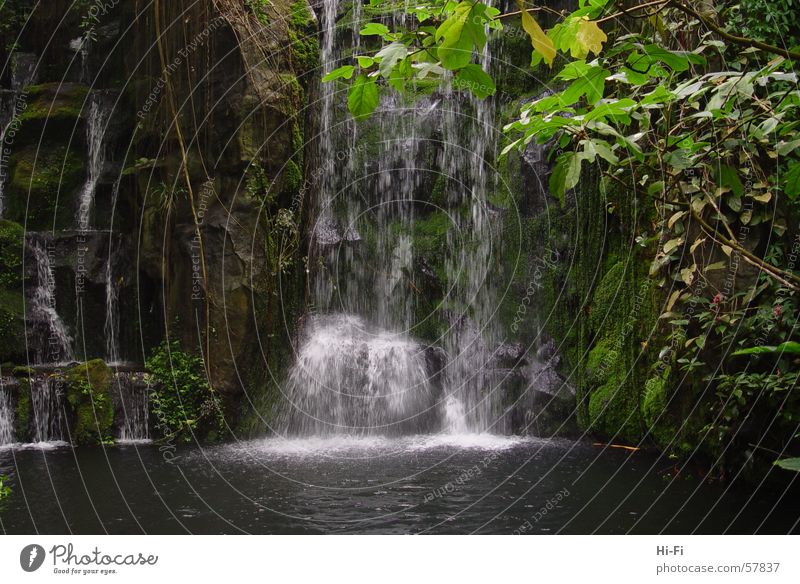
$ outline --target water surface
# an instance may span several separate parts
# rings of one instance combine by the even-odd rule
[[[181,448],[169,462],[154,444],[131,444],[100,448],[73,448],[65,444],[0,449],[0,474],[11,476],[13,493],[0,512],[0,522],[5,533],[204,533],[672,533],[787,533],[797,528],[798,510],[796,493],[706,483],[685,474],[675,478],[670,460],[645,453],[599,448],[586,443],[484,435],[419,436],[400,438],[317,438],[289,440],[275,438],[204,448]]]

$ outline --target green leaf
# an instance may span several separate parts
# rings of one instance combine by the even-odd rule
[[[784,179],[783,190],[784,192],[790,200],[795,200],[800,193],[800,162],[794,162],[789,168],[783,178]]]
[[[354,72],[355,68],[353,65],[345,65],[333,70],[323,77],[321,81],[326,82],[341,78],[347,79],[351,78]]]
[[[759,346],[741,349],[732,353],[732,356],[760,354],[789,353],[787,354],[800,354],[800,343],[793,341],[790,341],[779,344],[778,346]]]
[[[581,97],[585,96],[588,103],[593,104],[600,100],[603,96],[605,84],[605,78],[609,75],[609,71],[598,66],[591,66],[583,76],[578,78],[562,92],[561,99],[563,105],[571,105],[577,102]]]
[[[783,469],[796,472],[800,472],[800,458],[787,458],[785,459],[781,459],[774,462],[774,466],[775,465]]]
[[[357,119],[361,119],[371,114],[375,109],[379,102],[379,94],[378,87],[374,79],[369,78],[363,74],[358,76],[352,85],[348,94],[348,108],[351,114]]]
[[[563,205],[566,191],[575,187],[579,183],[581,168],[581,158],[576,152],[567,152],[560,155],[550,178],[549,185],[551,193],[559,199]]]
[[[435,39],[439,43],[438,50],[438,57],[443,67],[452,70],[461,69],[471,62],[474,48],[482,49],[486,41],[483,18],[486,8],[483,4],[471,4],[467,2],[462,2],[456,8],[452,15],[445,20],[436,31]]]
[[[495,93],[496,89],[495,83],[489,75],[484,71],[482,67],[476,64],[470,64],[458,71],[454,81],[454,87],[461,89],[467,89],[473,93],[478,98],[483,99]]]
[[[675,71],[679,72],[688,70],[689,66],[689,58],[684,54],[667,50],[655,44],[649,44],[642,48],[643,52],[653,60],[661,62],[665,64]]]
[[[387,82],[391,86],[399,92],[403,92],[409,79],[413,76],[413,70],[410,58],[406,58],[402,60],[395,66],[390,75]]]
[[[376,59],[380,58],[379,68],[381,75],[388,79],[397,62],[405,58],[408,52],[407,47],[403,44],[398,42],[394,42],[382,48],[376,55]]]
[[[730,188],[732,193],[737,197],[741,197],[744,192],[744,186],[740,180],[738,171],[729,165],[723,164],[719,167],[717,174],[717,180],[720,186],[726,187]]]
[[[357,59],[360,68],[366,68],[364,69],[371,67],[374,63],[374,58],[367,56],[358,56]]]
[[[361,29],[360,34],[362,36],[384,36],[390,33],[389,29],[384,24],[371,22],[367,24]]]

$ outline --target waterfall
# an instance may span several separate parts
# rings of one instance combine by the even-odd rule
[[[495,315],[498,304],[494,263],[499,241],[493,226],[496,222],[496,214],[489,205],[487,198],[491,187],[491,169],[496,155],[495,114],[492,98],[482,100],[471,96],[461,100],[449,86],[447,91],[449,106],[444,116],[443,133],[445,146],[444,171],[447,176],[460,179],[448,195],[469,207],[470,213],[455,216],[456,228],[448,232],[448,247],[456,252],[450,256],[447,266],[447,277],[454,308],[449,329],[443,343],[449,359],[446,369],[446,414],[448,426],[454,431],[477,431],[498,430],[494,426],[500,415],[500,393],[494,385],[495,374],[491,364],[493,353],[502,341],[502,334]],[[487,41],[480,58],[481,66],[488,71],[492,65],[490,45]]]
[[[111,100],[98,93],[92,93],[87,120],[88,167],[86,180],[79,196],[79,205],[76,218],[79,230],[85,231],[89,229],[90,216],[97,185],[102,175],[106,161],[107,147],[105,138],[113,109]]]
[[[448,86],[440,93],[410,101],[406,96],[387,92],[370,120],[356,123],[345,110],[345,94],[336,83],[322,83],[317,155],[318,197],[311,245],[316,267],[311,292],[314,313],[284,388],[287,399],[279,428],[291,434],[372,433],[422,432],[442,428],[454,433],[500,431],[495,422],[500,415],[499,391],[492,391],[495,374],[491,363],[494,349],[502,343],[502,332],[495,322],[497,271],[496,214],[486,200],[492,186],[489,171],[495,155],[493,103],[474,99]],[[414,247],[422,213],[448,218],[446,249],[425,251],[445,258],[446,316],[451,324],[438,342],[446,354],[442,377],[433,375],[426,358],[426,347],[412,338],[420,317],[415,311],[421,294],[412,278],[422,258]],[[324,76],[357,50],[359,22],[336,22],[340,1],[325,0],[320,10],[322,71]],[[443,174],[447,180],[446,201],[432,201],[426,180]],[[488,44],[481,57],[484,68],[492,66]],[[403,15],[394,13],[391,18],[396,25]]]
[[[117,422],[117,437],[119,442],[139,442],[149,440],[149,386],[145,378],[145,374],[141,372],[119,372],[114,375],[115,399],[115,418]]]
[[[405,335],[370,329],[361,318],[348,315],[317,317],[312,324],[308,339],[301,349],[287,385],[287,398],[293,407],[279,425],[285,433],[298,435],[365,434],[401,434],[431,430],[431,420],[435,401],[424,348]]]
[[[0,446],[15,442],[14,422],[15,418],[13,404],[10,391],[6,389],[4,379],[0,377]]]
[[[106,296],[106,312],[105,317],[104,330],[106,349],[106,362],[113,364],[119,363],[120,358],[118,344],[119,331],[118,290],[118,286],[113,274],[114,258],[113,254],[109,251],[109,257],[106,262],[104,275]]]
[[[37,56],[32,53],[15,53],[12,58],[11,96],[7,104],[5,100],[0,104],[0,218],[4,217],[4,209],[5,205],[4,190],[6,179],[7,154],[6,149],[10,148],[13,142],[14,126],[18,124],[17,118],[27,106],[24,93],[25,88],[36,82],[37,64]],[[10,143],[6,143],[8,137]]]
[[[30,233],[26,238],[27,246],[31,251],[36,267],[37,280],[29,301],[28,318],[32,334],[32,345],[34,353],[34,363],[39,364],[68,362],[73,359],[71,339],[63,322],[56,310],[55,287],[55,278],[52,266],[51,256],[54,252],[54,245],[51,241],[38,234]]]
[[[64,408],[64,381],[54,376],[46,376],[41,375],[31,378],[31,407],[33,415],[33,442],[49,442],[62,441],[66,438]]]

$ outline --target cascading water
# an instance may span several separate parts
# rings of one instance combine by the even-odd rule
[[[110,119],[113,109],[111,100],[98,92],[91,95],[87,122],[88,164],[86,181],[83,186],[78,200],[79,204],[76,217],[78,228],[84,231],[89,229],[90,225],[91,210],[94,202],[97,185],[102,175],[106,160],[107,148],[105,139]]]
[[[6,389],[4,380],[0,379],[0,446],[13,443],[15,441],[14,424],[15,419],[11,392]]]
[[[66,438],[64,408],[64,382],[56,376],[39,376],[31,379],[31,409],[33,416],[33,442],[51,442],[62,441]]]
[[[449,104],[443,117],[444,157],[444,171],[448,177],[459,177],[460,181],[451,181],[450,199],[460,200],[469,207],[469,214],[455,214],[456,228],[448,232],[448,248],[454,250],[447,264],[447,275],[454,307],[449,330],[444,339],[444,347],[449,357],[446,369],[446,422],[452,431],[473,431],[502,430],[495,425],[501,418],[499,392],[495,386],[496,377],[491,363],[494,351],[502,342],[502,332],[495,317],[497,305],[496,278],[492,278],[494,259],[499,239],[491,228],[497,218],[488,203],[487,196],[491,187],[490,168],[496,154],[496,140],[494,134],[494,106],[491,99],[480,100],[470,95],[468,99],[459,98],[450,86],[447,90]],[[491,67],[491,53],[487,42],[481,56],[481,65],[485,70]]]
[[[41,234],[29,233],[25,240],[35,262],[37,279],[30,298],[28,310],[28,317],[31,333],[31,344],[34,355],[34,364],[56,364],[73,360],[73,355],[70,336],[65,325],[56,310],[55,279],[51,258],[53,251],[53,243]]]
[[[424,348],[405,335],[370,330],[363,320],[350,315],[333,315],[316,318],[309,332],[309,339],[303,346],[287,385],[287,396],[292,408],[281,426],[290,434],[305,435],[356,434],[400,434],[430,430],[435,404],[435,396],[430,382]]]
[[[140,372],[117,372],[114,377],[114,384],[116,389],[115,400],[116,419],[119,421],[117,425],[117,437],[119,442],[137,442],[149,440],[149,385],[145,378],[145,374]]]
[[[493,323],[494,295],[490,274],[493,269],[492,213],[486,203],[489,186],[487,157],[493,156],[493,107],[448,88],[443,96],[424,97],[411,104],[398,94],[384,96],[372,118],[360,128],[344,110],[344,93],[333,83],[322,83],[317,160],[320,167],[315,227],[312,234],[312,250],[322,267],[314,274],[312,302],[315,309],[285,388],[287,402],[278,429],[292,435],[391,434],[430,431],[445,428],[455,433],[497,430],[493,423],[499,408],[491,388],[491,374],[485,372],[502,334]],[[428,349],[411,337],[421,321],[417,311],[420,292],[411,278],[419,262],[414,245],[420,205],[430,215],[449,217],[448,249],[433,252],[448,256],[446,275],[448,313],[452,324],[439,341],[449,357],[441,379]],[[334,69],[354,49],[346,43],[358,42],[359,22],[336,22],[339,0],[325,0],[321,9],[321,52],[323,75]],[[426,180],[443,173],[454,186],[447,189],[446,209],[414,197]],[[490,66],[490,56],[486,48],[482,64]]]
[[[118,344],[119,330],[118,285],[114,278],[113,266],[115,262],[113,254],[109,254],[110,256],[106,261],[104,279],[105,277],[106,301],[106,313],[104,327],[104,332],[106,347],[106,359],[108,363],[117,364],[120,360]]]

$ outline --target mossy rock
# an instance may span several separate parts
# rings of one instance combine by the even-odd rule
[[[586,374],[586,382],[590,385],[602,385],[613,375],[620,369],[622,347],[618,346],[618,343],[614,341],[613,337],[607,337],[599,341],[590,351],[587,357],[585,366]]]
[[[622,375],[611,375],[607,382],[590,393],[588,410],[590,426],[592,430],[601,434],[606,437],[618,440],[633,442],[638,441],[641,435],[639,424],[640,418],[636,392]]]
[[[20,224],[6,220],[0,220],[0,287],[5,288],[18,287],[22,282],[23,247],[24,237],[24,229]]]
[[[25,339],[24,299],[21,289],[8,290],[0,288],[0,362],[26,362]]]
[[[27,366],[15,366],[12,371],[12,375],[16,378],[23,379],[27,379],[34,375],[35,371],[33,367]]]
[[[615,262],[604,274],[600,282],[597,286],[592,297],[592,304],[589,319],[590,327],[596,331],[609,328],[625,320],[628,315],[627,301],[630,294],[626,287],[627,283],[624,262]]]
[[[289,159],[283,168],[281,174],[281,195],[292,195],[300,191],[303,181],[303,175],[301,170],[294,160]]]
[[[306,27],[300,30],[296,30],[290,27],[288,33],[290,44],[293,64],[295,69],[302,73],[311,71],[315,69],[319,66],[319,48],[317,40],[315,28],[311,27]]]
[[[33,122],[45,122],[50,123],[64,121],[75,124],[82,114],[87,102],[89,88],[84,85],[68,83],[48,83],[26,87],[27,104],[23,112],[19,115],[19,119],[23,124]]]
[[[14,153],[10,162],[11,180],[7,187],[7,217],[25,225],[28,230],[43,230],[52,228],[54,221],[57,228],[69,227],[73,221],[76,206],[73,197],[85,178],[84,162],[81,153],[65,146],[53,145],[40,149],[33,144]]]
[[[113,378],[113,371],[100,359],[96,359],[74,367],[65,372],[64,376],[67,382],[67,400],[74,416],[74,424],[72,434],[74,442],[78,444],[88,444],[104,442],[112,437],[114,414],[111,392],[111,385]]]
[[[654,441],[661,446],[666,446],[676,439],[678,429],[672,426],[671,419],[667,411],[668,400],[667,391],[668,387],[665,375],[648,379],[645,385],[642,401],[642,417],[649,430]]]
[[[316,21],[311,11],[309,4],[306,0],[296,0],[292,3],[291,10],[291,24],[295,29],[302,30],[308,27],[315,27],[315,23]]]

